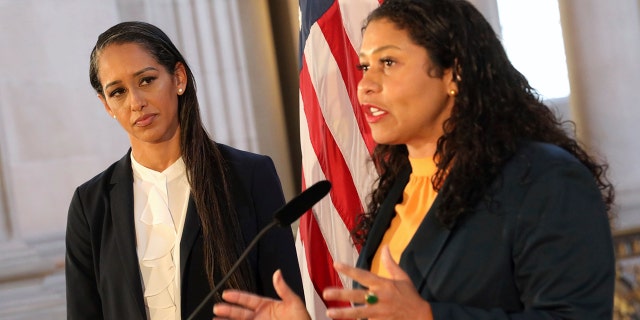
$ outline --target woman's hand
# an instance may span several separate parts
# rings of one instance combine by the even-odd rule
[[[216,316],[214,319],[228,319],[247,320],[251,319],[260,320],[274,320],[311,319],[302,300],[291,290],[282,277],[280,270],[277,270],[273,276],[273,284],[277,294],[283,300],[277,300],[260,296],[250,293],[237,290],[224,290],[222,297],[227,303],[219,303],[214,306],[213,311]]]
[[[352,319],[366,318],[370,320],[381,319],[432,319],[432,313],[429,303],[420,296],[406,273],[393,260],[387,246],[382,249],[381,262],[391,275],[391,279],[383,278],[364,270],[352,267],[339,263],[334,264],[335,270],[353,279],[369,289],[348,289],[328,288],[323,293],[323,297],[327,300],[353,302],[356,306],[344,308],[331,308],[326,311],[329,318]],[[366,304],[365,299],[366,293],[373,293],[378,297],[377,302]]]

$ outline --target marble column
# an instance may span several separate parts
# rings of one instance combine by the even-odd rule
[[[496,0],[469,0],[483,15],[488,22],[490,23],[496,33],[499,35],[501,34],[501,29],[499,15],[498,6]]]
[[[576,1],[570,0],[559,0],[559,4],[564,37],[571,91],[570,103],[573,117],[577,124],[578,136],[590,149],[608,160],[610,167],[610,176],[616,187],[616,199],[618,211],[616,225],[620,230],[640,226],[640,141],[639,137],[640,109],[637,104],[640,99],[640,64],[637,59],[640,55],[640,11],[639,2],[635,0],[620,0],[605,4],[601,1],[595,0]]]
[[[126,137],[117,126],[106,114],[88,84],[88,67],[89,53],[98,33],[118,18],[114,2],[105,1],[39,0],[1,0],[0,5],[0,41],[3,45],[0,55],[0,180],[0,228],[0,319],[65,319],[64,243],[67,209],[75,186],[88,179],[126,151]]]
[[[294,195],[294,190],[282,108],[282,102],[267,0],[234,1],[214,0],[0,0],[0,82],[0,319],[62,319],[66,317],[64,291],[64,238],[67,210],[74,188],[95,175],[125,154],[129,146],[127,136],[115,121],[108,116],[88,82],[89,53],[100,33],[119,21],[144,20],[158,25],[173,39],[186,57],[195,73],[204,121],[215,140],[243,149],[270,155],[274,160],[288,199]]]

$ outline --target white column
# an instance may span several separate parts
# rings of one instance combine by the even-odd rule
[[[2,160],[2,149],[0,143],[0,243],[7,240],[10,236],[9,219],[10,219],[8,210],[7,209],[8,204],[7,197],[7,188],[4,180]],[[1,95],[1,89],[0,92]]]
[[[64,274],[64,239],[67,211],[74,188],[90,178],[126,152],[128,143],[125,135],[115,122],[110,120],[88,83],[89,54],[100,32],[117,20],[115,2],[99,0],[87,1],[63,0],[0,0],[0,56],[0,284],[0,319],[62,319],[66,317]]]
[[[573,118],[577,122],[579,138],[592,150],[597,152],[607,159],[611,167],[610,175],[617,189],[616,195],[619,214],[617,225],[621,230],[640,225],[640,140],[640,109],[637,104],[640,99],[640,64],[637,59],[640,55],[640,10],[638,1],[624,0],[607,3],[597,0],[574,1],[570,0],[559,0],[571,90],[570,102]]]
[[[168,34],[185,55],[196,75],[205,124],[216,140],[239,148],[270,155],[274,159],[288,198],[294,193],[289,160],[267,0],[229,1],[225,0],[0,0],[0,82],[0,284],[0,319],[65,319],[64,284],[64,236],[68,206],[75,187],[89,179],[125,154],[129,146],[126,134],[105,112],[88,81],[89,54],[100,33],[122,20],[143,20],[156,24]]]

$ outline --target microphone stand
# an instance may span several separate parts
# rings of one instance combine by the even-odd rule
[[[241,262],[243,262],[249,253],[266,232],[273,228],[280,223],[278,221],[274,220],[264,227],[254,238],[249,244],[233,266],[230,269],[226,274],[203,300],[187,319],[188,320],[192,320],[213,296],[226,282],[239,266]]]
[[[328,193],[331,188],[331,182],[324,180],[316,183],[307,189],[299,195],[287,203],[274,214],[274,220],[264,227],[247,246],[236,262],[205,298],[191,314],[187,320],[192,320],[217,291],[222,287],[239,266],[253,248],[265,233],[277,225],[284,226],[290,226],[292,222],[299,218],[303,214],[312,208],[312,206],[323,198]]]

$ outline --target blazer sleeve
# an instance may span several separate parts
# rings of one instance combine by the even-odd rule
[[[303,293],[302,284],[296,252],[292,229],[288,227],[275,227],[265,234],[258,244],[258,288],[263,294],[274,298],[278,298],[272,283],[272,275],[279,268],[287,284],[303,299]],[[273,215],[284,203],[284,197],[280,181],[272,160],[264,155],[256,166],[254,171],[251,193],[258,219],[259,230],[273,221]]]
[[[525,307],[523,312],[498,309],[489,310],[464,306],[453,303],[439,302],[431,303],[434,319],[595,319],[612,319],[615,276],[615,261],[609,223],[599,190],[595,184],[592,175],[578,162],[553,166],[533,181],[524,196],[517,218],[512,249],[513,279],[520,293],[520,299]]]
[[[96,282],[96,271],[94,267],[94,258],[91,243],[89,224],[85,215],[81,198],[78,189],[76,189],[69,207],[67,222],[66,237],[65,275],[66,287],[67,319],[103,319],[102,305]]]

